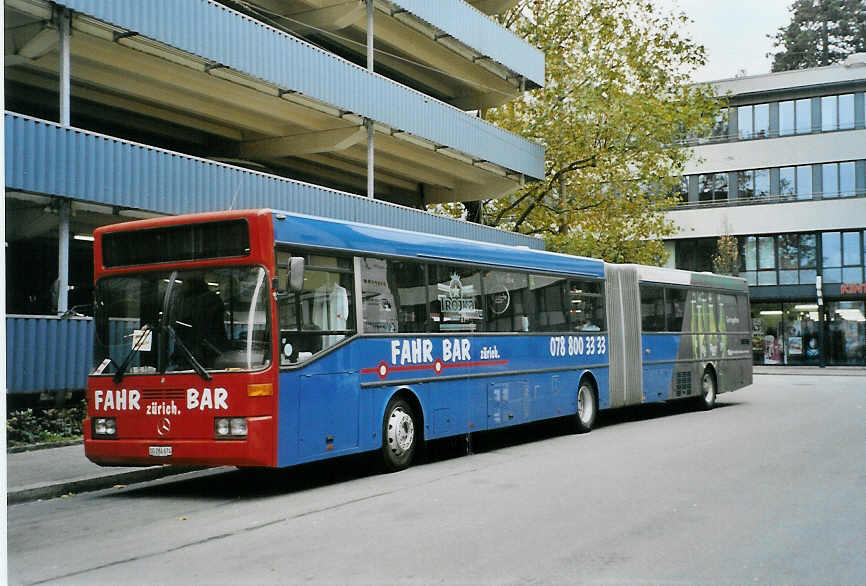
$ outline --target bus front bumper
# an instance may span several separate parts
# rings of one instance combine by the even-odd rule
[[[155,466],[159,465],[198,466],[272,467],[276,465],[274,426],[273,417],[248,418],[248,435],[241,439],[167,439],[159,438],[137,439],[92,439],[90,418],[84,420],[84,442],[85,454],[89,460],[102,466]]]

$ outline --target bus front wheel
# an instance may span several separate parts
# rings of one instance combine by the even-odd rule
[[[383,437],[382,456],[385,471],[392,472],[402,470],[409,467],[412,463],[416,450],[418,439],[418,432],[417,419],[411,406],[403,398],[394,397],[387,405],[383,422],[382,439]]]
[[[573,421],[573,428],[576,433],[586,433],[592,430],[597,416],[598,408],[598,402],[595,388],[589,380],[582,380],[578,390],[577,412],[574,416]]]

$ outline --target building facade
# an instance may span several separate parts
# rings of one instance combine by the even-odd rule
[[[711,136],[691,140],[694,155],[681,182],[681,204],[667,214],[679,231],[666,242],[671,267],[711,272],[720,235],[735,236],[739,250],[739,274],[749,282],[752,305],[753,347],[755,364],[820,365],[866,365],[866,274],[866,118],[863,99],[866,94],[866,55],[858,53],[839,65],[725,80],[713,83],[718,95],[727,97],[727,104]]]
[[[5,64],[7,387],[11,393],[83,388],[93,327],[86,316],[92,289],[92,232],[95,227],[134,218],[234,208],[266,207],[460,237],[541,248],[542,241],[426,213],[427,204],[499,198],[544,175],[544,147],[485,122],[476,112],[509,101],[544,83],[544,55],[496,23],[489,15],[514,5],[514,0],[346,0],[190,0],[118,2],[111,0],[4,0]]]

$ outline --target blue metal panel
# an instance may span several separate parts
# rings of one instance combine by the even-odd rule
[[[445,259],[470,263],[594,276],[600,278],[604,277],[604,262],[599,260],[487,243],[447,238],[438,235],[409,232],[365,224],[339,222],[325,219],[275,213],[274,233],[276,241],[296,244],[379,254],[434,259]]]
[[[15,393],[85,389],[87,374],[92,362],[93,321],[88,318],[61,319],[53,316],[6,316],[6,338],[7,392]]]
[[[188,0],[120,2],[112,0],[63,0],[58,3],[103,21],[284,88],[294,90],[326,104],[373,119],[392,127],[539,179],[544,176],[544,151],[543,147],[384,77],[370,72],[330,53],[209,0]]]
[[[377,337],[359,337],[300,368],[280,372],[278,452],[277,464],[283,466],[377,448],[381,445],[382,421],[386,404],[392,395],[400,389],[409,389],[420,401],[424,419],[423,434],[426,439],[462,434],[575,413],[577,409],[577,388],[582,374],[589,370],[599,383],[599,407],[609,407],[607,337],[602,333],[595,335],[575,334],[585,340],[605,337],[604,352],[556,355],[551,349],[556,347],[550,335],[508,335],[455,333],[454,337],[441,335],[406,334],[397,338]],[[433,347],[430,357],[410,360],[394,349],[394,342],[429,339]],[[446,347],[455,338],[469,341],[468,353],[450,354]],[[482,358],[483,348],[496,348],[496,358]],[[333,379],[313,390],[318,378]],[[338,385],[335,380],[341,375],[349,384]],[[332,439],[333,449],[328,449],[328,437]],[[579,346],[587,350],[591,344],[585,343]]]
[[[439,234],[510,245],[520,245],[541,249],[545,245],[541,240],[329,189],[159,149],[152,148],[80,130],[65,129],[53,123],[8,113],[5,118],[6,186],[11,189],[56,195],[95,203],[139,209],[168,214],[176,214],[229,209],[234,202],[234,209],[269,207],[299,213],[367,223],[413,231]]]
[[[459,41],[529,79],[540,87],[544,86],[544,53],[530,45],[463,0],[391,0],[392,4],[397,5],[455,38]]]

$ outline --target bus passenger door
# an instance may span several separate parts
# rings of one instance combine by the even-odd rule
[[[300,382],[298,418],[298,442],[299,456],[302,460],[331,452],[335,453],[358,447],[359,438],[358,427],[360,386],[359,375],[356,371],[321,374],[309,374],[300,376]]]

